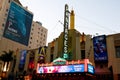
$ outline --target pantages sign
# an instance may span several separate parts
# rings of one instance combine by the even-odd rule
[[[68,51],[68,33],[69,19],[69,14],[68,5],[66,3],[65,8],[64,21],[64,38],[63,45],[63,49],[64,55],[63,53],[63,58],[67,59],[68,57],[68,53],[67,55]]]

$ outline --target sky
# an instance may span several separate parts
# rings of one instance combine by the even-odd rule
[[[68,4],[69,8],[69,12],[70,11],[73,9],[75,13],[75,29],[81,33],[89,34],[93,36],[102,35],[108,35],[113,34],[120,33],[120,0],[20,0],[20,1],[24,7],[28,6],[28,10],[30,10],[34,15],[33,20],[36,21],[40,21],[45,28],[48,29],[47,39],[47,43],[51,42],[54,39],[58,37],[59,37],[60,33],[64,31],[63,30],[64,28],[62,23],[64,23],[64,10],[65,4]]]

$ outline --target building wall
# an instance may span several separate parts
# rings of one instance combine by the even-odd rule
[[[116,56],[117,52],[116,54],[116,47],[120,47],[120,34],[112,34],[114,35],[110,35],[106,36],[106,42],[108,57],[108,62],[107,64],[101,63],[96,65],[94,59],[94,53],[93,44],[93,40],[91,36],[92,35],[85,35],[85,58],[88,58],[96,68],[100,75],[101,73],[102,77],[103,75],[107,75],[111,76],[112,73],[113,75],[114,80],[119,80],[119,76],[118,76],[120,73],[120,67],[119,69],[120,61],[120,56]],[[82,59],[81,58],[81,47],[82,45],[80,44],[80,40],[82,36],[83,35],[76,36],[77,32],[76,34],[76,31],[72,30],[69,30],[69,36],[70,40],[69,38],[70,41],[67,42],[71,43],[68,45],[71,47],[67,48],[72,51],[73,55],[72,56],[72,60]],[[58,41],[58,44],[54,46],[54,52],[55,50],[54,54],[63,55],[59,52],[62,52],[62,46],[63,48],[62,41],[63,43],[62,35],[60,35],[58,39],[59,40],[54,41],[57,43]],[[111,65],[112,66],[113,72],[110,70]],[[50,53],[50,49],[51,50],[50,48],[48,51],[48,53]],[[58,50],[55,48],[58,47]],[[102,67],[101,65],[103,65],[103,69]],[[120,55],[120,50],[119,53]],[[49,59],[48,61],[50,62]],[[48,43],[50,44],[52,43]],[[49,49],[49,45],[48,46]],[[100,69],[100,73],[99,71]]]
[[[120,56],[116,56],[117,52],[116,54],[116,47],[119,47],[120,45],[120,37],[119,39],[120,35],[120,32],[119,34],[115,34],[106,36],[106,42],[108,57],[108,63],[104,64],[106,63],[98,63],[100,64],[96,63],[98,64],[94,67],[98,70],[96,71],[100,71],[99,75],[100,74],[105,76],[107,74],[105,73],[112,74],[111,77],[112,75],[114,80],[119,80],[120,77],[118,76],[120,73],[120,67],[119,69],[120,61]],[[94,63],[94,51],[90,56],[90,60],[93,59],[92,63],[93,61]],[[101,65],[103,65],[103,68],[101,68]],[[120,50],[118,53],[120,54]],[[110,69],[112,66],[112,70]],[[98,74],[97,72],[96,74]]]
[[[18,71],[18,69],[20,58],[20,51],[23,50],[29,50],[38,48],[42,46],[45,46],[47,41],[47,31],[49,31],[38,22],[33,21],[32,25],[29,39],[29,43],[28,46],[26,46],[17,42],[11,40],[3,37],[4,30],[6,22],[9,9],[10,5],[10,2],[14,0],[0,0],[0,57],[2,53],[2,51],[6,51],[13,50],[16,55],[16,61],[15,71]],[[29,59],[28,60],[29,56],[27,53],[25,68],[24,66],[24,70],[26,70],[28,66],[28,62],[27,62]],[[23,7],[20,3],[19,0],[15,0],[16,2],[22,6],[22,8],[23,8],[29,12],[33,14],[33,13],[28,10],[27,7]],[[36,59],[38,59],[37,56],[38,56],[36,53],[36,55],[35,61],[37,61]],[[11,64],[11,68],[12,68],[13,62],[12,60]],[[0,61],[0,66],[2,65],[2,61]],[[17,55],[16,53],[17,49],[18,50]],[[37,54],[38,52],[37,53],[38,49],[36,52]],[[35,67],[36,69],[37,64]]]
[[[21,50],[24,49],[33,49],[37,48],[41,46],[45,46],[47,41],[47,31],[49,31],[38,22],[33,21],[31,30],[29,40],[29,44],[28,44],[29,46],[28,47],[23,45],[19,43],[3,37],[4,30],[6,22],[8,11],[9,11],[10,1],[13,1],[11,0],[1,0],[0,7],[1,7],[0,10],[0,52],[6,50],[6,51],[9,50],[16,50],[17,48]],[[29,12],[31,13],[27,8],[21,7],[23,8]],[[20,0],[16,1],[21,5],[19,1]]]
[[[76,60],[82,59],[81,58],[81,54],[80,41],[80,33],[77,33],[76,36],[76,44],[75,42],[76,47],[76,51],[75,56],[76,54]]]
[[[48,30],[44,27],[43,28],[42,23],[33,21],[31,30],[30,35],[29,42],[28,49],[34,49],[38,48],[42,46],[46,46],[47,38],[47,34]]]
[[[7,16],[9,9],[10,4],[9,0],[1,0],[0,5],[0,40],[1,40],[4,30],[7,17]]]
[[[74,29],[70,29],[72,30],[69,30],[68,41],[68,53],[71,52],[72,54],[71,53],[72,57],[71,55],[71,60],[76,60],[80,59],[80,52],[81,54],[80,49],[80,33]],[[57,57],[63,57],[63,33],[61,33],[59,37],[55,40],[53,41],[55,45],[54,44],[54,49],[53,53],[55,53],[53,54],[54,56],[53,60],[54,59]],[[49,45],[53,43],[51,41],[48,46],[48,53],[49,57],[51,53],[52,55],[51,50],[52,52],[52,48],[50,48],[51,46]],[[48,59],[46,61],[50,62],[50,58],[46,58]]]
[[[27,49],[27,46],[25,46],[21,44],[5,38],[3,36],[5,26],[8,12],[9,11],[10,1],[13,1],[11,0],[1,0],[0,8],[1,6],[0,13],[0,43],[1,47],[0,45],[0,51],[12,49],[10,50],[16,50],[16,48],[23,49]],[[45,46],[47,41],[47,31],[48,31],[45,27],[41,26],[43,25],[39,23],[41,22],[37,22],[33,21],[30,34],[29,40],[29,44],[28,49],[33,49],[37,48],[41,46]],[[24,9],[28,11],[27,8],[22,7],[24,8]],[[29,12],[31,13],[30,10]]]
[[[51,45],[53,44],[49,43],[48,44],[49,47],[47,49],[46,60],[44,61],[50,63],[50,61],[51,55],[50,57],[51,53],[50,50],[51,52]]]
[[[120,78],[118,75],[120,74],[120,67],[119,69],[120,63],[120,56],[117,58],[116,54],[117,54],[116,50],[117,49],[115,48],[120,46],[120,42],[119,44],[120,40],[119,36],[120,38],[120,32],[119,34],[115,34],[107,36],[107,43],[108,57],[108,67],[109,69],[112,65],[113,73],[114,80],[119,80]],[[119,53],[120,54],[120,50]],[[119,78],[118,79],[118,77],[119,77]]]
[[[58,46],[58,50],[56,54],[59,56],[57,57],[63,57],[63,33],[61,33],[59,37],[56,41],[59,42],[57,43],[59,44],[54,47]]]
[[[94,66],[94,60],[93,47],[93,42],[91,36],[92,35],[85,35],[85,41],[86,39],[85,44],[85,52],[86,50],[85,55],[86,53],[85,58],[88,58],[90,61],[90,63],[91,61]]]
[[[120,33],[114,35],[110,35],[113,36],[113,40],[114,40],[114,52],[112,53],[113,54],[113,59],[112,59],[112,67],[113,67],[114,80],[115,78],[118,78],[118,80],[120,79],[120,68],[119,67],[120,66]],[[119,48],[119,51],[117,53],[116,50],[117,50],[117,48]],[[117,80],[117,79],[116,79]]]
[[[57,47],[54,47],[54,50],[53,55],[54,53],[53,58],[54,59],[56,59],[58,56],[57,52],[58,54],[57,50],[58,52],[58,44],[57,40],[56,42],[57,38],[54,43],[55,44],[53,45]]]

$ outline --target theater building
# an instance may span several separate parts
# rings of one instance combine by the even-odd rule
[[[95,79],[94,72],[94,67],[91,62],[90,63],[88,59],[73,61],[67,61],[63,58],[59,58],[61,57],[58,58],[53,61],[54,62],[43,64],[37,64],[37,70],[36,68],[37,72],[38,76],[39,74],[39,78],[47,79],[52,80],[57,80],[55,79],[60,80],[67,80],[65,79],[72,80],[78,80],[78,79],[82,80],[86,80],[90,79],[88,80],[93,80]]]
[[[92,37],[91,35],[87,35],[83,33],[82,34],[78,31],[72,26],[68,31],[68,57],[69,55],[68,61],[74,60],[89,59],[92,63],[95,68],[95,74],[96,78],[94,79],[99,80],[103,79],[106,80],[119,80],[120,78],[120,70],[119,66],[120,60],[120,47],[119,49],[120,43],[120,38],[119,40],[120,34],[118,33],[119,34],[105,35],[101,35]],[[62,32],[59,37],[53,40],[52,42],[48,43],[48,47],[46,59],[46,62],[51,62],[55,59],[59,57],[62,57],[63,53],[63,48],[64,32]],[[73,18],[70,22],[70,23],[74,23]],[[71,13],[72,15],[72,10]]]

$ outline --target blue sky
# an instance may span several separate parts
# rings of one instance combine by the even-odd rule
[[[83,31],[85,34],[96,35],[97,32],[100,35],[107,34],[105,35],[119,33],[120,31],[120,0],[20,0],[20,1],[24,7],[27,6],[28,6],[28,10],[30,10],[34,15],[34,21],[38,21],[42,22],[43,26],[48,29],[48,34],[47,43],[52,41],[54,39],[58,37],[63,30],[63,25],[58,21],[60,20],[63,24],[64,22],[64,8],[65,4],[68,4],[70,12],[73,9],[75,13],[75,29],[82,33]]]

